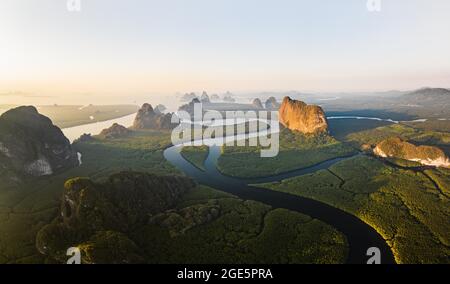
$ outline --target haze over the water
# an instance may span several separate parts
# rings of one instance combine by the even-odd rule
[[[184,92],[206,90],[210,93],[300,90],[309,92],[370,91],[398,89],[412,89],[425,86],[450,87],[450,16],[450,0],[382,0],[381,12],[369,12],[365,0],[336,1],[332,0],[272,0],[166,0],[162,1],[140,0],[81,0],[81,12],[69,12],[66,7],[66,0],[0,0],[0,104],[43,103],[71,104],[76,103],[133,103],[149,96],[161,97]]]

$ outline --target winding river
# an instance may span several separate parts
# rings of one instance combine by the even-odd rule
[[[168,147],[164,152],[165,159],[199,183],[234,195],[244,200],[251,200],[258,201],[276,208],[283,208],[301,213],[322,221],[334,227],[345,235],[349,244],[349,251],[347,263],[366,263],[370,256],[365,255],[370,247],[378,247],[381,252],[381,262],[385,264],[395,262],[391,249],[380,235],[371,227],[353,215],[324,203],[311,199],[257,187],[252,184],[273,182],[316,172],[322,169],[326,169],[339,162],[355,156],[337,158],[322,162],[310,167],[287,172],[272,176],[257,178],[243,179],[226,176],[219,172],[216,166],[221,153],[221,146],[210,146],[208,156],[204,163],[205,171],[201,170],[183,158],[180,152],[184,144]],[[127,127],[131,125],[135,114],[124,117],[103,122],[63,129],[63,133],[72,141],[84,133],[98,134],[102,129],[109,127],[115,122],[122,124]],[[267,135],[266,130],[255,133],[226,136],[227,143],[231,139],[236,141],[247,138]],[[358,119],[381,120],[393,123],[399,123],[390,119],[386,120],[378,118],[362,117],[350,117],[331,117],[327,119]],[[209,143],[217,145],[221,143]]]
[[[136,113],[135,113],[121,117],[105,121],[98,122],[86,124],[81,125],[72,127],[64,128],[62,130],[64,134],[69,140],[71,142],[78,138],[83,134],[90,134],[95,135],[99,134],[102,130],[111,126],[112,124],[117,123],[122,125],[128,127],[132,126],[135,116],[136,118]]]
[[[351,158],[355,156],[337,158],[322,162],[313,166],[276,175],[261,178],[243,179],[226,176],[219,172],[216,166],[217,161],[221,154],[221,150],[220,146],[210,146],[208,156],[204,163],[205,171],[198,168],[182,157],[181,153],[182,145],[175,145],[165,150],[164,155],[165,159],[199,183],[234,195],[244,200],[254,200],[271,206],[274,208],[282,208],[294,211],[308,215],[313,218],[320,220],[334,227],[345,235],[349,244],[349,254],[347,259],[347,263],[356,264],[362,264],[367,263],[369,256],[365,255],[370,247],[376,247],[380,249],[381,253],[381,263],[386,264],[395,263],[394,257],[390,248],[382,237],[371,227],[353,215],[339,209],[318,201],[311,199],[257,187],[250,184],[280,181],[284,179],[312,173],[329,167],[341,161]],[[240,139],[236,135],[234,139]]]

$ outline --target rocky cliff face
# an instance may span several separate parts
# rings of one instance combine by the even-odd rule
[[[444,167],[450,168],[450,160],[441,149],[433,146],[416,146],[397,137],[389,138],[377,144],[374,150],[374,154],[381,157],[386,158],[395,158],[417,162],[427,166]]]
[[[163,113],[167,110],[166,106],[162,105],[163,104],[159,104],[155,107],[154,111],[155,109],[155,112],[163,114],[161,113]]]
[[[232,94],[230,92],[226,92],[223,97],[223,100],[224,102],[233,103],[235,102],[235,99],[234,99]]]
[[[176,203],[182,195],[195,186],[195,183],[189,178],[173,176],[159,176],[151,174],[135,172],[123,172],[110,176],[105,183],[101,184],[95,183],[88,179],[80,178],[71,179],[66,182],[61,207],[61,215],[64,223],[68,225],[82,225],[92,230],[105,229],[114,229],[120,231],[126,231],[131,227],[148,219],[148,215],[159,213],[174,207]]]
[[[271,97],[267,99],[265,103],[265,108],[269,110],[272,110],[277,109],[281,106],[280,105],[277,101],[275,97]]]
[[[189,178],[173,176],[159,176],[150,174],[134,172],[123,172],[111,176],[105,183],[96,183],[89,179],[83,178],[77,178],[69,180],[65,183],[61,206],[61,212],[56,220],[50,224],[43,227],[36,236],[36,247],[41,253],[51,257],[58,261],[64,261],[67,248],[75,245],[81,249],[84,263],[127,263],[144,262],[139,254],[143,252],[138,250],[136,244],[130,237],[130,232],[137,230],[148,224],[152,216],[173,208],[184,194],[195,187],[195,183]],[[106,250],[104,254],[100,252]]]
[[[220,97],[216,94],[212,94],[210,98],[211,101],[219,101],[220,99]]]
[[[285,97],[279,110],[279,117],[280,123],[290,130],[298,131],[307,134],[312,134],[322,132],[326,132],[328,129],[328,125],[325,114],[321,107],[314,105],[308,105],[301,101],[293,100],[288,97]]]
[[[132,129],[157,129],[155,130],[171,129],[176,126],[171,123],[172,114],[168,113],[164,114],[156,112],[151,105],[146,103],[139,110],[134,121]]]
[[[79,165],[77,153],[73,150],[69,141],[58,127],[54,126],[50,119],[38,113],[35,107],[29,106],[23,106],[8,111],[0,116],[0,177],[2,172],[17,173],[16,179],[22,176],[35,176],[33,177],[48,175]]]
[[[181,98],[181,101],[184,102],[189,102],[198,97],[196,95],[195,93],[188,93],[184,94]]]
[[[259,109],[263,109],[264,108],[260,99],[259,98],[255,98],[252,102],[252,105]]]
[[[200,101],[203,103],[210,103],[210,99],[207,93],[205,92],[203,92],[200,98]]]
[[[101,131],[100,136],[107,139],[114,139],[118,138],[127,137],[131,132],[132,131],[123,126],[116,123],[115,123],[110,127]]]
[[[73,142],[74,144],[80,142],[89,142],[94,140],[94,139],[90,133],[85,133],[83,134]]]
[[[180,106],[178,110],[181,111],[185,111],[193,115],[194,109],[195,104],[201,104],[200,100],[196,98],[195,97],[192,101],[187,104]]]

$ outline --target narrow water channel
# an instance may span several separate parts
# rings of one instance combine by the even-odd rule
[[[164,155],[167,160],[199,183],[234,195],[244,200],[254,200],[271,206],[274,208],[283,208],[305,214],[311,217],[322,221],[332,226],[344,234],[347,238],[349,245],[349,252],[347,263],[356,264],[365,264],[370,256],[365,255],[370,247],[376,247],[380,249],[381,253],[381,260],[383,264],[396,263],[390,248],[382,237],[371,227],[356,217],[346,212],[318,201],[311,199],[280,192],[273,191],[249,185],[249,182],[269,182],[315,172],[329,167],[338,162],[351,157],[333,159],[308,168],[279,175],[249,180],[241,179],[225,176],[218,171],[216,165],[221,152],[219,146],[214,146],[210,147],[208,156],[205,162],[205,172],[199,169],[183,158],[180,152],[183,146],[173,146],[165,150]]]

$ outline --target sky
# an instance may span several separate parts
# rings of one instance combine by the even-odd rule
[[[20,97],[24,99],[45,99],[61,103],[82,100],[109,101],[115,99],[124,101],[138,95],[162,95],[206,90],[210,93],[274,91],[337,92],[381,91],[397,89],[406,90],[427,86],[450,88],[450,0],[381,0],[381,10],[373,13],[367,9],[367,0],[159,0],[81,0],[81,10],[77,12],[67,10],[67,0],[0,0],[0,103],[12,103]]]

